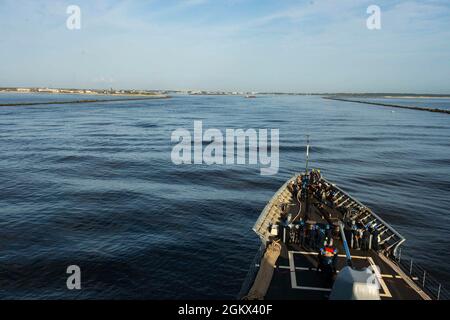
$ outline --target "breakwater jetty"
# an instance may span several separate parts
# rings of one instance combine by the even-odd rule
[[[450,110],[435,108],[421,107],[415,106],[411,106],[392,104],[387,103],[375,102],[359,100],[347,99],[336,97],[323,97],[323,99],[334,100],[338,101],[349,102],[365,104],[389,107],[407,109],[432,112],[443,113],[450,114]]]
[[[154,99],[165,99],[170,98],[170,96],[164,95],[155,95],[147,97],[132,98],[132,97],[127,98],[121,97],[123,98],[105,99],[84,99],[80,100],[62,101],[53,101],[31,102],[27,102],[5,103],[0,103],[0,107],[15,106],[29,106],[40,105],[71,104],[94,103],[122,102],[127,101],[151,100]]]

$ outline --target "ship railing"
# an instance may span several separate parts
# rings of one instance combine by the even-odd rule
[[[237,297],[239,301],[240,300],[246,296],[250,290],[256,277],[262,257],[263,257],[266,248],[267,247],[263,244],[262,243],[255,255],[249,268],[246,276],[242,284],[241,288]]]
[[[270,236],[269,231],[269,226],[273,221],[268,220],[268,216],[272,208],[283,192],[287,187],[289,183],[296,179],[297,175],[294,175],[293,177],[284,183],[282,187],[280,187],[261,213],[253,227],[253,231],[260,237],[261,241],[266,242],[270,240],[269,237]]]
[[[349,199],[351,200],[351,204],[359,209],[358,217],[355,217],[356,220],[365,225],[374,224],[379,228],[380,241],[379,244],[382,250],[386,252],[388,256],[392,256],[396,257],[398,254],[398,249],[405,240],[405,238],[399,233],[389,224],[376,214],[370,209],[346,192],[334,184],[322,177],[322,180],[333,187],[340,194],[341,200],[347,201]],[[361,212],[366,213],[362,216]]]
[[[433,300],[450,300],[450,292],[435,278],[413,258],[413,257],[403,250],[401,250],[405,248],[399,248],[398,254],[395,258],[396,263],[416,284],[419,287]]]

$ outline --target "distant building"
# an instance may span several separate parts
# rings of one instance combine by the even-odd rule
[[[42,88],[40,88],[36,91],[44,93],[58,93],[61,91],[58,89]]]

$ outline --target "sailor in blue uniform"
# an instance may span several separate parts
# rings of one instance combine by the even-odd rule
[[[351,247],[352,249],[356,249],[359,248],[358,239],[357,237],[358,229],[354,220],[352,220],[351,232],[352,234],[351,243]]]
[[[305,224],[302,218],[300,218],[300,220],[298,222],[298,235],[299,243],[302,247],[304,245],[305,237]]]
[[[315,247],[316,229],[316,225],[312,225],[310,231],[309,229],[308,240],[308,246],[313,249]]]
[[[324,246],[326,235],[326,230],[324,228],[318,227],[318,238],[317,236],[318,241],[316,243],[316,248],[322,248],[320,247]]]
[[[372,234],[372,246],[373,250],[378,251],[379,249],[379,232],[375,227],[374,230]]]
[[[318,256],[318,260],[317,271],[321,270],[323,272],[328,272],[332,274],[336,272],[337,262],[338,250],[334,247],[331,245],[326,245],[320,249]]]
[[[363,232],[362,239],[361,249],[366,251],[369,250],[369,247],[370,233],[367,227],[365,227]]]
[[[331,226],[328,224],[326,224],[325,229],[325,236],[329,239],[333,238],[332,237],[332,233]]]

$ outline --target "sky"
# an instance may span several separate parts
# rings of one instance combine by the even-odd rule
[[[389,92],[450,94],[450,0],[307,0],[76,0],[64,1],[28,0],[0,0],[0,86],[139,89],[207,90],[285,92]],[[77,5],[81,10],[81,30],[69,30],[65,24],[70,15],[66,12],[68,5]],[[381,30],[369,30],[365,24],[369,16],[367,9],[372,4],[381,8]]]

